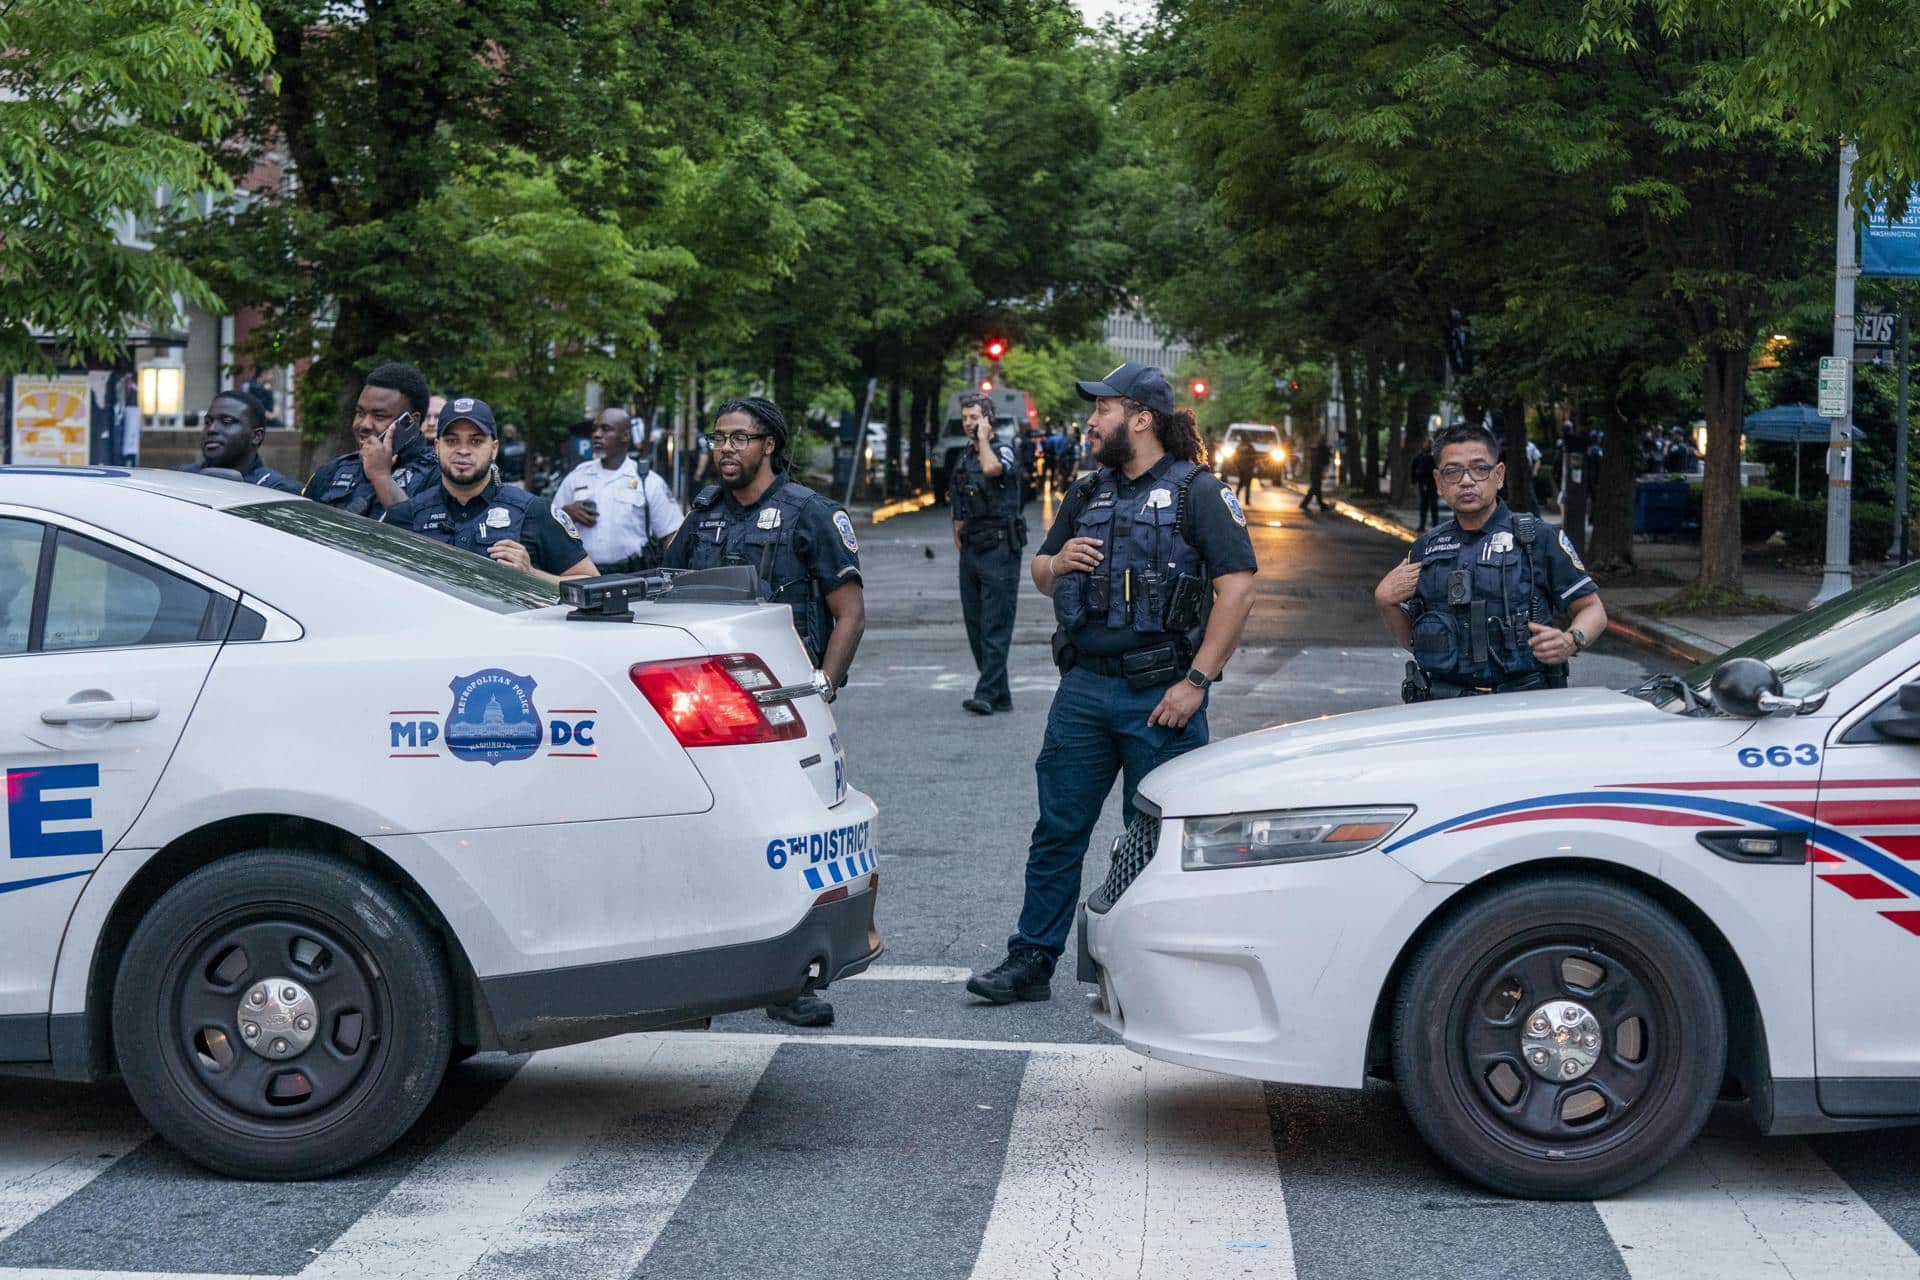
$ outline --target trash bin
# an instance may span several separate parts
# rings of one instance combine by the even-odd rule
[[[1686,514],[1688,484],[1683,480],[1641,480],[1636,483],[1633,527],[1635,533],[1677,533],[1682,529]]]

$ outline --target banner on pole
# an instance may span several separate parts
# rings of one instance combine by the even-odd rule
[[[1911,190],[1905,216],[1897,221],[1890,219],[1885,201],[1870,202],[1861,226],[1861,274],[1866,277],[1920,278],[1920,183]]]

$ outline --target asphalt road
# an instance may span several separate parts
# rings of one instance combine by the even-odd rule
[[[871,623],[850,687],[837,708],[852,778],[881,803],[883,965],[832,989],[839,1022],[828,1032],[791,1033],[754,1012],[719,1020],[712,1032],[630,1037],[525,1057],[482,1056],[455,1069],[427,1117],[393,1152],[350,1176],[314,1184],[249,1185],[205,1175],[150,1135],[118,1088],[0,1081],[0,1280],[14,1276],[834,1277],[1491,1277],[1920,1276],[1920,1139],[1905,1131],[1814,1140],[1756,1139],[1739,1111],[1727,1110],[1688,1154],[1647,1186],[1606,1203],[1525,1204],[1487,1196],[1449,1176],[1421,1146],[1388,1086],[1352,1093],[1263,1086],[1149,1062],[1105,1041],[1069,972],[1056,977],[1052,1002],[991,1009],[963,995],[964,971],[998,960],[1018,908],[1021,866],[1036,807],[1031,770],[1052,685],[1047,602],[1027,587],[1016,634],[1013,714],[982,719],[960,710],[973,678],[954,595],[955,559],[940,510],[862,530]],[[1377,629],[1370,587],[1404,547],[1332,514],[1306,514],[1264,492],[1253,503],[1260,592],[1246,646],[1210,703],[1215,737],[1396,700],[1401,663]],[[1576,665],[1581,681],[1617,685],[1639,678],[1648,660],[1606,641]],[[1086,873],[1098,877],[1118,817],[1115,796]]]

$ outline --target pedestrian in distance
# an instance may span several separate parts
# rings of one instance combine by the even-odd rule
[[[1418,537],[1405,560],[1389,572],[1376,587],[1375,601],[1391,639],[1412,652],[1401,696],[1408,702],[1566,686],[1568,660],[1592,644],[1608,626],[1605,609],[1568,536],[1533,515],[1512,513],[1500,498],[1506,476],[1493,435],[1482,426],[1463,424],[1440,435],[1437,475],[1455,517]],[[1553,624],[1559,614],[1571,615],[1565,630]]]
[[[849,516],[832,501],[790,478],[785,452],[791,431],[779,406],[761,397],[742,397],[719,405],[709,437],[717,482],[702,489],[662,558],[667,569],[696,569],[730,565],[752,565],[763,599],[789,605],[808,656],[825,677],[829,700],[844,684],[866,623],[857,537]],[[808,991],[787,1004],[768,1006],[768,1017],[802,1027],[830,1025],[834,1018],[833,1005]]]
[[[1251,494],[1258,463],[1255,449],[1250,441],[1241,438],[1233,455],[1235,477],[1237,481],[1237,496],[1241,503],[1246,504],[1251,502]]]
[[[1438,484],[1436,476],[1437,463],[1434,454],[1434,441],[1430,435],[1422,449],[1415,454],[1409,465],[1410,477],[1417,491],[1419,507],[1418,532],[1438,523]]]
[[[437,437],[439,422],[446,403],[446,397],[438,395],[429,396],[428,408],[421,425],[422,434],[429,444],[433,443]]]
[[[384,522],[552,581],[596,575],[595,567],[581,544],[579,532],[565,516],[555,518],[545,502],[520,487],[501,484],[493,474],[498,434],[492,410],[483,400],[455,396],[444,411],[436,444],[438,463],[435,486],[385,511]]]
[[[426,439],[420,425],[429,411],[431,398],[425,377],[413,366],[388,362],[368,373],[358,396],[351,425],[356,448],[322,464],[305,485],[305,496],[345,511],[378,519],[388,508],[431,488],[438,481],[438,464],[434,448]]]
[[[299,493],[301,486],[265,464],[258,455],[267,431],[265,406],[249,392],[236,388],[217,394],[202,417],[202,458],[175,468],[189,473],[216,469],[233,472],[241,482],[284,492]]]
[[[682,511],[649,459],[632,457],[634,437],[631,417],[623,408],[607,407],[595,417],[591,438],[594,456],[578,464],[561,482],[551,505],[556,519],[565,514],[580,531],[582,543],[601,574],[638,572],[658,566],[662,542],[673,535],[682,522]]]
[[[959,593],[968,642],[979,675],[973,693],[961,703],[966,710],[980,716],[1013,709],[1007,667],[1016,610],[1022,551],[1028,539],[1021,503],[1021,481],[1014,449],[995,442],[991,399],[983,394],[971,393],[961,396],[961,426],[969,446],[956,457],[948,479],[954,545],[959,557]]]
[[[1307,493],[1300,504],[1303,511],[1309,509],[1317,498],[1323,511],[1327,509],[1327,504],[1322,488],[1324,474],[1331,460],[1331,451],[1323,437],[1315,439],[1308,452],[1307,468],[1309,485]]]
[[[501,423],[501,436],[496,464],[503,482],[526,486],[528,473],[528,445],[520,438],[518,426],[511,422]]]
[[[968,979],[966,990],[995,1004],[1050,999],[1052,974],[1072,926],[1088,841],[1117,775],[1123,779],[1123,817],[1132,825],[1136,786],[1154,767],[1207,742],[1207,693],[1237,646],[1252,605],[1256,562],[1243,510],[1231,490],[1197,463],[1200,445],[1192,414],[1175,411],[1172,390],[1161,370],[1128,361],[1098,381],[1078,382],[1078,393],[1095,404],[1086,424],[1101,469],[1071,486],[1030,569],[1037,589],[1052,599],[1057,621],[1053,650],[1061,673],[1035,769],[1040,810],[1027,857],[1023,906],[1003,962]]]

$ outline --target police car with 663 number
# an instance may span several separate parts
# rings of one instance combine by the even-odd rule
[[[161,471],[0,469],[0,767],[6,781],[0,884],[0,1069],[93,1080],[117,1069],[153,1126],[195,1160],[234,1175],[302,1179],[345,1169],[385,1149],[422,1114],[450,1061],[480,1050],[527,1051],[760,1006],[864,969],[878,953],[873,802],[848,786],[836,724],[785,607],[754,604],[750,569],[567,583],[570,609],[547,584],[484,559],[318,504],[212,478]]]
[[[1634,691],[1542,690],[1342,715],[1263,731],[1196,750],[1149,774],[1105,880],[1082,907],[1079,976],[1097,984],[1096,1017],[1134,1049],[1158,1058],[1257,1079],[1357,1089],[1371,1075],[1394,1079],[1413,1125],[1457,1171],[1503,1193],[1544,1198],[1600,1197],[1648,1178],[1693,1141],[1722,1090],[1741,1098],[1761,1132],[1793,1135],[1920,1121],[1920,896],[1920,565],[1871,582],[1682,676],[1659,676]]]

